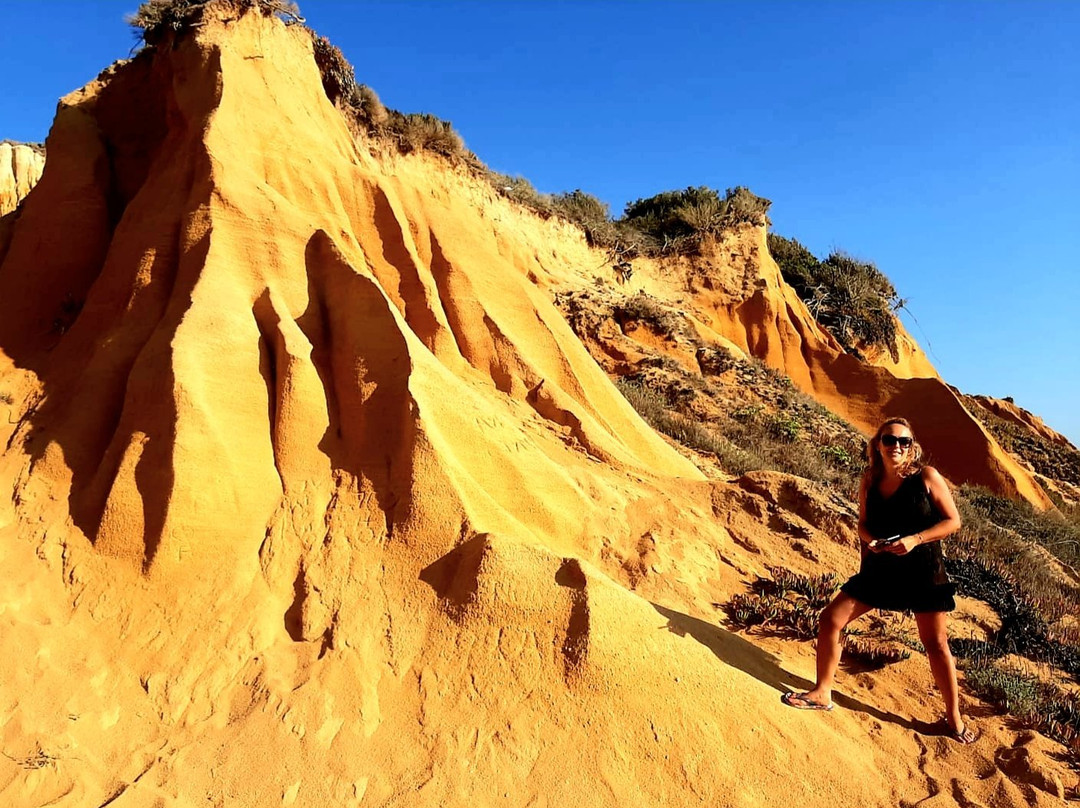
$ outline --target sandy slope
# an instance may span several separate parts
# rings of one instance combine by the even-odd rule
[[[12,403],[0,405],[0,557],[6,573],[0,583],[0,799],[12,806],[363,805],[766,805],[1051,805],[1065,772],[1045,740],[1022,735],[975,709],[984,738],[965,749],[929,733],[928,674],[916,659],[894,672],[846,676],[842,709],[828,716],[794,713],[778,703],[781,690],[804,684],[812,663],[795,645],[755,645],[719,626],[718,604],[769,563],[814,570],[787,530],[769,526],[775,478],[749,487],[707,480],[636,417],[551,304],[547,289],[597,260],[564,226],[525,216],[468,177],[419,160],[376,160],[357,147],[323,93],[305,32],[251,16],[201,27],[197,36],[120,66],[63,101],[50,137],[47,170],[0,249],[0,387]],[[824,566],[849,572],[856,562],[850,531],[841,517],[797,526]],[[749,307],[733,340],[755,333]]]

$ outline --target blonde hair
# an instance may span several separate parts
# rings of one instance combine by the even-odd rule
[[[868,463],[864,473],[864,479],[871,487],[877,484],[884,474],[884,466],[879,449],[881,437],[886,428],[892,425],[900,425],[908,429],[913,439],[909,452],[904,462],[899,466],[898,471],[901,477],[906,477],[921,471],[923,451],[921,446],[915,438],[914,430],[907,419],[900,417],[889,417],[878,428],[875,434],[868,442],[866,448],[866,456]]]

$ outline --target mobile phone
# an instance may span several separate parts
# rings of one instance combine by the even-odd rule
[[[876,539],[874,543],[878,546],[884,545],[888,545],[894,543],[903,537],[899,534],[890,537],[882,539]]]

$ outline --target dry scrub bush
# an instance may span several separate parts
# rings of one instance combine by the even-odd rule
[[[545,219],[550,218],[555,212],[551,195],[542,193],[536,189],[528,179],[522,176],[514,176],[487,169],[483,173],[484,177],[496,192],[530,209]]]
[[[608,205],[592,195],[578,189],[571,192],[554,195],[551,203],[555,213],[580,227],[585,234],[587,241],[591,246],[608,247],[615,245],[620,237],[615,224],[610,217]]]
[[[789,391],[776,396],[776,410],[769,412],[762,406],[749,406],[732,411],[718,428],[728,439],[740,447],[754,447],[755,453],[765,461],[757,468],[785,472],[826,484],[847,492],[855,490],[861,467],[862,438],[853,428],[837,419],[803,394],[796,391]]]
[[[896,310],[904,305],[889,279],[872,263],[859,260],[836,250],[820,262],[809,250],[796,240],[769,233],[768,244],[771,255],[777,263],[786,282],[793,287],[817,321],[834,336],[845,350],[861,358],[857,345],[882,347],[888,350],[894,361],[898,361]]]
[[[127,18],[128,23],[137,30],[140,38],[149,46],[155,45],[170,34],[178,34],[198,25],[205,10],[211,7],[227,9],[240,16],[250,11],[257,11],[265,16],[281,16],[288,22],[303,22],[296,3],[285,0],[145,0],[139,8]]]
[[[656,334],[675,339],[686,333],[683,319],[670,308],[662,305],[654,298],[642,290],[631,296],[623,299],[613,306],[613,316],[621,327],[632,321],[647,324]]]
[[[330,101],[335,104],[359,106],[359,89],[355,79],[354,69],[337,46],[333,45],[326,37],[313,35],[313,49],[315,61],[320,71],[324,89]]]
[[[354,100],[353,112],[369,127],[377,130],[381,129],[388,124],[390,117],[389,112],[373,89],[366,85],[358,84]]]
[[[361,134],[390,143],[401,153],[427,152],[440,155],[455,163],[467,163],[483,173],[484,168],[477,158],[466,147],[463,139],[454,129],[451,123],[428,113],[404,113],[385,107],[373,89],[356,81],[354,69],[342,52],[326,38],[318,35],[308,29],[312,37],[314,59],[319,69],[324,89],[330,101],[340,107],[355,136]]]
[[[699,423],[676,412],[669,411],[666,401],[653,391],[630,379],[617,379],[617,386],[637,412],[654,428],[686,446],[700,451],[717,452],[719,440],[712,432]]]
[[[714,395],[710,383],[673,362],[666,366],[666,374],[639,372],[619,380],[619,386],[628,400],[653,427],[693,450],[714,453],[721,466],[735,476],[758,470],[779,471],[810,479],[850,493],[856,491],[864,440],[855,429],[794,388],[789,378],[772,370],[759,361],[739,359],[712,347],[705,362],[724,372],[734,371],[736,384],[756,392],[771,404],[767,409],[764,403],[730,410],[706,426],[698,422],[687,409],[688,399],[684,392],[700,387],[704,396]],[[631,317],[651,324],[656,333],[677,334],[681,325],[673,322],[669,312],[646,295],[638,294],[611,310],[616,319]]]
[[[463,157],[466,152],[464,141],[453,128],[451,123],[428,113],[413,113],[405,114],[390,112],[390,130],[398,140],[399,149],[406,154],[416,151],[428,151],[448,157]]]
[[[1026,501],[1018,501],[997,496],[984,487],[965,485],[960,490],[963,503],[967,506],[967,513],[973,524],[983,528],[984,535],[992,525],[997,535],[1012,533],[1016,536],[1045,548],[1075,575],[1080,575],[1080,525],[1054,510],[1039,511]]]
[[[728,189],[722,199],[716,189],[701,186],[662,192],[651,197],[639,199],[627,205],[620,223],[639,231],[653,253],[688,253],[696,251],[706,238],[743,223],[762,225],[767,223],[766,212],[771,204],[769,200],[758,197],[742,186]]]

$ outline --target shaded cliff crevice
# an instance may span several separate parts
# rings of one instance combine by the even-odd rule
[[[345,470],[369,482],[385,517],[387,534],[391,534],[396,516],[408,508],[416,411],[408,383],[412,367],[409,348],[389,303],[373,279],[355,271],[325,232],[319,231],[307,242],[306,261],[309,284],[309,309],[296,321],[313,346],[312,360],[326,389],[332,392],[326,397],[334,403],[327,432],[319,446],[336,468]]]
[[[376,184],[371,187],[374,223],[381,242],[383,265],[374,269],[384,290],[394,298],[406,322],[419,339],[432,353],[439,354],[440,338],[445,332],[445,317],[439,293],[424,282],[420,260],[403,212],[396,210],[385,190]]]

